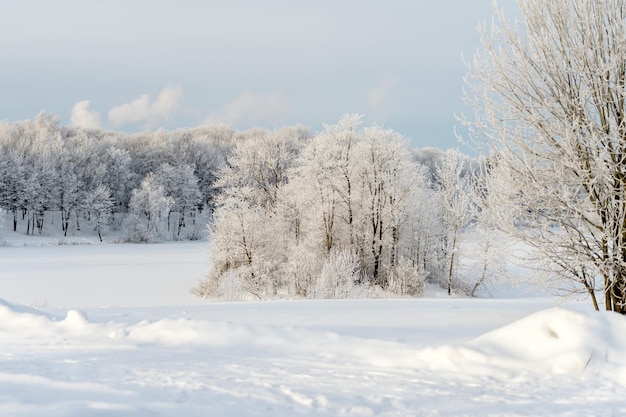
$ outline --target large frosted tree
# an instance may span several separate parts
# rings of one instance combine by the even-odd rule
[[[603,303],[605,309],[626,314],[626,0],[518,0],[522,19],[511,23],[496,6],[495,23],[482,31],[483,48],[470,65],[466,97],[476,111],[475,119],[468,121],[473,138],[489,149],[493,186],[490,190],[509,217],[499,224],[536,249],[536,266],[570,285],[570,290],[588,292],[597,309]],[[597,300],[596,291],[603,293],[602,301]]]

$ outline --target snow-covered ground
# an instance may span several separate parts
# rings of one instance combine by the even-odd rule
[[[211,303],[193,298],[188,292],[207,270],[206,242],[147,245],[0,246],[0,416],[512,416],[626,416],[626,319],[616,315],[594,313],[586,302],[556,306],[552,298],[468,299],[440,297],[410,300],[284,301],[257,303]]]
[[[202,303],[189,292],[202,278],[208,270],[207,243],[200,241],[187,242],[152,244],[96,244],[14,247],[0,247],[0,296],[13,302],[40,307],[54,307],[123,306],[136,305],[140,306]]]

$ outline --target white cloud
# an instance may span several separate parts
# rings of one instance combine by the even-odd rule
[[[79,127],[89,129],[97,129],[101,128],[101,118],[98,112],[89,110],[90,100],[85,100],[76,103],[73,107],[71,111],[71,118],[70,125],[75,127]]]
[[[181,86],[172,86],[162,89],[155,101],[151,101],[149,96],[145,94],[134,100],[128,103],[114,107],[109,111],[108,116],[109,122],[118,127],[130,123],[143,123],[148,126],[152,127],[162,122],[170,119],[179,108],[183,94],[183,90]]]
[[[221,112],[210,115],[205,121],[205,123],[227,123],[235,125],[240,124],[245,124],[249,125],[261,122],[281,122],[289,115],[290,109],[284,97],[279,92],[273,92],[266,95],[256,95],[249,93],[244,93],[240,95],[234,100],[226,105]]]

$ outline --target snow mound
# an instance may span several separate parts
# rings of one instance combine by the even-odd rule
[[[0,317],[4,317],[8,315],[15,314],[19,314],[23,313],[37,316],[41,316],[48,317],[48,315],[41,311],[34,308],[18,304],[11,303],[1,298],[0,299]]]
[[[606,373],[626,382],[626,362],[624,358],[626,351],[626,318],[617,314],[608,312],[594,312],[582,313],[560,308],[554,308],[535,313],[477,338],[468,344],[469,348],[476,350],[474,357],[467,362],[469,366],[479,366],[517,372],[530,372],[558,374]]]
[[[583,378],[599,375],[613,380],[620,384],[626,384],[626,317],[610,312],[599,312],[591,311],[583,313],[560,308],[552,308],[535,313],[478,337],[464,345],[456,346],[442,346],[417,350],[412,366],[419,369],[501,379],[507,379],[524,375],[554,376],[565,375]],[[397,356],[394,360],[399,363],[401,359]]]
[[[12,334],[16,332],[25,333],[23,332],[35,331],[45,326],[49,321],[49,316],[44,313],[33,308],[17,304],[10,303],[3,299],[0,299],[0,330],[3,335]]]

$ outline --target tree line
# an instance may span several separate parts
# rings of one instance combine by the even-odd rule
[[[103,230],[123,229],[127,240],[145,242],[168,239],[196,239],[205,230],[206,217],[210,215],[215,193],[214,182],[218,166],[224,163],[225,157],[244,134],[224,125],[217,125],[172,131],[147,132],[132,134],[99,130],[88,130],[62,126],[56,116],[42,112],[32,120],[0,123],[0,206],[12,220],[12,230],[18,233],[18,220],[24,224],[26,234],[43,233],[44,217],[53,212],[62,220],[57,225],[65,235],[79,233],[82,227],[94,227],[100,236]],[[196,221],[201,214],[205,220]]]
[[[477,217],[470,179],[476,176],[478,164],[459,152],[411,148],[399,133],[376,126],[363,127],[360,115],[345,115],[339,122],[314,135],[302,126],[289,126],[274,130],[251,129],[242,133],[224,125],[132,134],[61,126],[57,117],[43,112],[31,120],[0,123],[0,206],[8,213],[14,233],[43,234],[44,219],[53,213],[61,219],[51,227],[58,227],[65,235],[80,233],[81,228],[93,228],[101,237],[117,229],[126,241],[147,242],[198,238],[209,229],[212,265],[208,278],[193,290],[200,296],[229,298],[272,297],[284,292],[301,297],[348,297],[360,292],[386,292],[402,295],[419,295],[426,279],[452,289],[470,292],[474,284],[459,273],[458,241]]]

